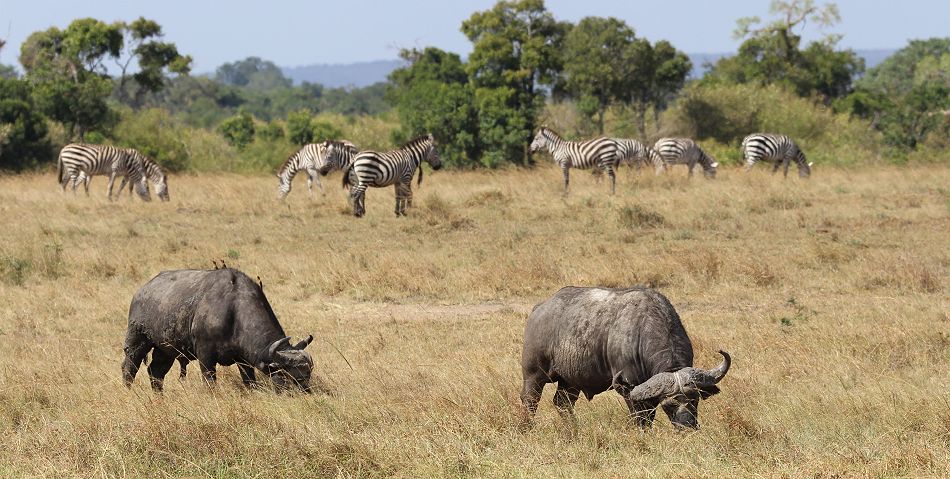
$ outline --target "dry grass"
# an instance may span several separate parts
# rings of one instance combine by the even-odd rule
[[[286,205],[274,202],[275,178],[219,175],[171,178],[172,203],[105,202],[101,178],[92,185],[97,197],[62,198],[51,175],[0,177],[0,460],[1,477],[738,477],[944,477],[950,468],[950,323],[947,276],[950,269],[950,168],[818,170],[808,182],[726,169],[713,181],[686,181],[683,169],[661,178],[622,169],[616,197],[583,172],[576,173],[569,198],[560,198],[560,172],[548,166],[535,171],[437,172],[428,176],[407,218],[394,218],[392,189],[368,191],[366,219],[348,217],[336,177],[325,180],[330,193],[311,202],[298,184]],[[736,361],[719,394],[701,406],[699,433],[677,434],[664,418],[647,434],[630,428],[619,397],[608,393],[578,404],[579,428],[575,435],[554,413],[548,390],[535,429],[522,435],[517,428],[521,333],[529,307],[564,285],[625,285],[644,282],[662,288],[681,313],[702,367],[716,362],[718,347],[730,351]],[[165,395],[153,395],[141,376],[130,391],[121,386],[119,370],[128,303],[136,288],[162,269],[205,267],[220,258],[262,279],[272,304],[291,335],[315,334],[316,371],[334,391],[330,396],[279,396],[267,391],[241,392],[236,372],[227,367],[218,390],[209,392],[193,373],[182,386],[170,379]]]

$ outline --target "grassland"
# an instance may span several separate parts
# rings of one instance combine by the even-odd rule
[[[214,175],[172,177],[170,203],[104,200],[105,181],[97,177],[91,198],[61,195],[51,175],[0,177],[0,477],[946,477],[950,468],[950,167],[817,169],[809,182],[726,169],[716,181],[687,180],[681,167],[661,179],[622,170],[616,197],[585,172],[575,172],[571,195],[560,197],[559,170],[546,166],[532,171],[428,173],[408,218],[394,218],[392,189],[368,191],[366,218],[349,217],[336,175],[325,180],[328,193],[309,201],[301,179],[285,205],[275,202],[276,178]],[[731,352],[735,362],[719,394],[700,406],[700,431],[678,434],[664,417],[647,433],[629,426],[620,396],[608,393],[577,404],[578,430],[560,421],[546,392],[534,430],[518,431],[521,332],[530,306],[567,284],[619,286],[646,283],[661,289],[676,306],[693,341],[698,365],[708,367],[718,362],[717,348]],[[194,372],[182,385],[170,378],[164,395],[153,395],[142,376],[130,391],[122,386],[119,371],[128,304],[135,289],[163,269],[208,267],[220,258],[262,280],[271,303],[290,335],[314,334],[315,373],[333,390],[331,395],[276,395],[269,391],[242,392],[235,368],[222,370],[218,388],[209,392]]]

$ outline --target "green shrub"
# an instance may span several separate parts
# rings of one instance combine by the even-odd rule
[[[134,148],[147,156],[169,171],[182,171],[189,168],[189,151],[184,141],[188,128],[177,118],[170,115],[167,110],[155,108],[135,112],[127,109],[121,113],[121,120],[113,131],[114,144],[121,146]]]
[[[250,113],[242,112],[225,120],[218,126],[217,130],[227,141],[231,145],[240,150],[242,150],[254,140],[255,132],[255,128],[253,118]]]
[[[817,163],[848,164],[877,158],[879,137],[864,121],[835,113],[829,108],[810,99],[802,98],[778,86],[732,85],[719,84],[709,85],[694,84],[685,89],[672,108],[663,114],[663,134],[673,136],[687,136],[703,143],[703,147],[719,161],[741,162],[740,142],[747,134],[758,132],[771,132],[789,135],[803,148],[809,160]]]

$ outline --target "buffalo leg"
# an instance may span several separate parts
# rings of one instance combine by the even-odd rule
[[[123,379],[126,386],[130,387],[142,363],[153,346],[144,335],[130,330],[126,339],[124,348],[125,356],[122,367]]]
[[[630,412],[631,416],[634,420],[637,426],[641,429],[646,429],[650,428],[655,417],[656,408],[656,404],[652,404],[645,402],[633,401],[624,398]]]
[[[239,370],[242,381],[245,387],[250,388],[254,387],[256,384],[256,375],[255,371],[253,367],[249,365],[238,363],[237,365]]]
[[[524,374],[523,387],[520,398],[523,406],[524,420],[525,425],[528,425],[532,419],[537,409],[543,390],[545,384],[549,382],[547,377],[539,371]]]
[[[187,373],[187,367],[189,360],[183,356],[179,356],[177,359],[180,367],[179,378],[180,381],[184,381],[186,377]]]
[[[157,392],[162,391],[164,378],[176,360],[174,356],[158,348],[154,348],[152,355],[152,359],[148,367],[148,372],[153,390]]]
[[[576,425],[576,418],[574,415],[574,405],[578,398],[580,391],[576,388],[570,386],[562,381],[558,381],[558,386],[553,399],[554,404],[562,418]]]
[[[203,377],[210,387],[214,386],[216,379],[216,371],[217,357],[212,354],[202,354],[198,353],[197,357]]]

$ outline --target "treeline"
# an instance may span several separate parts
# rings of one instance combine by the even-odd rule
[[[434,133],[448,165],[460,168],[531,164],[527,148],[538,125],[547,124],[572,138],[603,134],[651,141],[666,135],[693,136],[722,161],[738,161],[737,143],[750,131],[774,131],[793,135],[817,162],[853,163],[877,159],[927,161],[950,159],[950,38],[916,40],[870,71],[853,51],[839,48],[836,34],[805,44],[800,37],[805,26],[827,30],[840,20],[835,4],[816,5],[813,0],[772,1],[773,21],[739,18],[735,35],[743,40],[737,54],[716,61],[701,79],[687,79],[691,60],[667,41],[639,38],[632,27],[615,18],[587,17],[574,24],[556,19],[541,0],[500,1],[489,10],[473,13],[460,27],[473,46],[468,58],[433,47],[401,51],[407,66],[394,71],[387,82],[359,89],[329,88],[307,82],[296,86],[271,62],[254,57],[220,66],[212,76],[190,76],[191,59],[163,38],[160,25],[147,19],[111,24],[92,19],[75,20],[64,30],[53,28],[32,34],[20,49],[21,79],[11,67],[0,66],[0,168],[17,170],[52,162],[58,146],[76,140],[136,146],[173,170],[270,171],[299,145],[325,138],[345,137],[366,148],[387,148],[424,133]]]

